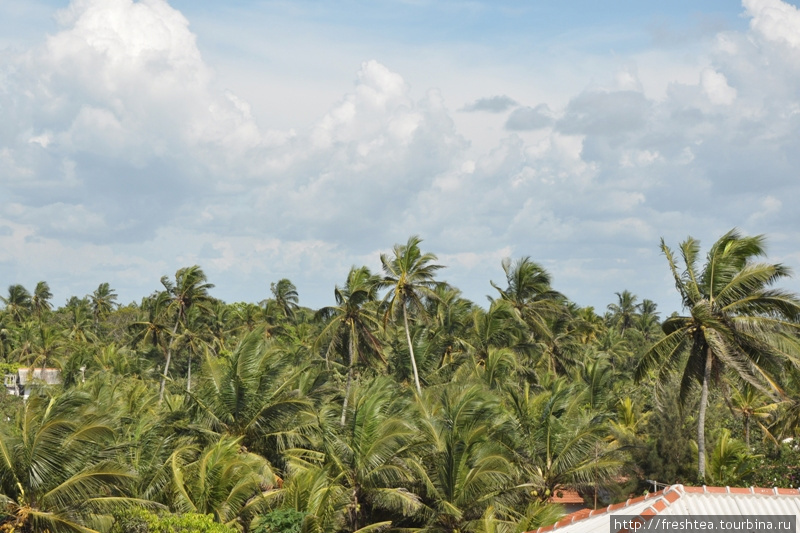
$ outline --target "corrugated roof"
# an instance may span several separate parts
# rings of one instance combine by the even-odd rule
[[[754,515],[796,515],[800,523],[800,489],[765,488],[697,487],[686,487],[682,485],[673,485],[661,491],[596,510],[582,510],[568,515],[554,525],[537,529],[535,533],[609,533],[609,516],[620,515],[632,516],[673,515],[729,515],[733,516]]]
[[[33,368],[32,380],[41,380],[47,384],[61,384],[61,375],[59,369],[51,368]],[[30,375],[31,368],[20,368],[18,371],[19,381],[21,385],[26,385],[31,380]]]

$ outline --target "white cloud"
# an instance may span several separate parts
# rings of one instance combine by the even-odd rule
[[[224,298],[257,300],[265,296],[269,281],[288,276],[311,295],[307,303],[321,306],[353,262],[364,261],[377,268],[377,253],[417,232],[449,268],[444,276],[477,300],[488,291],[488,279],[500,279],[499,259],[527,254],[551,267],[557,279],[574,284],[576,294],[557,286],[583,304],[628,287],[646,298],[661,285],[664,265],[657,252],[658,236],[674,243],[691,233],[707,241],[744,222],[755,232],[773,232],[800,222],[781,202],[800,194],[795,176],[800,163],[799,61],[796,52],[800,23],[796,8],[775,0],[746,0],[750,30],[722,32],[689,59],[662,49],[595,63],[606,66],[605,79],[585,78],[580,67],[562,78],[576,80],[569,89],[547,90],[548,77],[496,89],[503,77],[472,65],[452,74],[464,85],[473,78],[479,94],[526,95],[527,103],[504,96],[457,98],[436,88],[442,78],[415,88],[408,80],[421,78],[382,61],[364,58],[339,75],[356,81],[345,94],[328,94],[329,108],[314,120],[281,130],[257,121],[259,103],[228,89],[202,57],[186,17],[161,0],[76,0],[58,17],[62,27],[35,49],[0,57],[0,106],[9,117],[0,129],[0,273],[8,279],[27,271],[80,292],[79,285],[109,280],[141,296],[163,276],[191,263],[202,264]],[[299,86],[296,98],[262,88],[272,106],[305,106],[302,95],[319,94]],[[799,237],[786,234],[777,252],[786,256]],[[447,102],[473,102],[462,109],[492,113],[453,113]]]
[[[743,0],[743,5],[751,18],[750,27],[756,33],[769,41],[782,42],[794,48],[800,47],[800,34],[798,30],[800,26],[800,11],[795,7],[779,0]]]
[[[710,69],[705,69],[701,74],[701,84],[706,95],[713,105],[730,105],[735,101],[737,93],[736,90],[729,86],[726,77],[722,74]]]

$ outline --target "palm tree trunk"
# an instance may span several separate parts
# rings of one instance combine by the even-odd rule
[[[349,393],[352,381],[353,369],[353,351],[354,336],[351,331],[348,347],[349,362],[348,367],[348,374],[340,422],[341,427],[345,426],[346,410],[348,405]]]
[[[169,349],[168,347],[167,353],[163,375],[161,380],[159,396],[159,404],[162,402],[165,388],[165,384],[171,359],[172,347],[172,339],[170,339]],[[174,327],[172,333],[173,339],[176,334],[180,321],[180,313]]]
[[[745,442],[748,449],[750,448],[750,415],[749,413],[745,413],[744,420]]]
[[[703,481],[705,477],[706,458],[705,455],[705,419],[708,400],[709,384],[711,375],[712,359],[712,352],[710,347],[708,347],[704,371],[701,393],[698,420],[698,468],[699,480]]]
[[[410,334],[408,322],[407,310],[405,305],[403,305],[403,310],[405,331],[407,339],[410,355],[415,383],[416,388],[417,392],[421,395],[421,388],[419,380],[417,367]]]

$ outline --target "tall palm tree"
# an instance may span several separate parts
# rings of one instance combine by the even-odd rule
[[[105,282],[100,284],[96,290],[89,296],[91,304],[91,308],[95,323],[96,326],[101,319],[109,314],[113,310],[116,305],[117,294],[112,288],[111,290],[109,283]]]
[[[8,287],[8,296],[4,297],[0,296],[0,300],[5,306],[5,310],[13,319],[17,323],[22,322],[28,315],[31,309],[31,296],[28,290],[23,286],[19,284],[15,284]]]
[[[317,343],[327,339],[326,361],[329,360],[329,354],[346,342],[347,350],[347,378],[340,424],[344,425],[349,393],[353,378],[354,366],[361,360],[365,360],[370,354],[382,359],[380,342],[374,333],[379,326],[378,320],[364,308],[368,304],[376,301],[379,278],[371,273],[367,267],[352,267],[344,287],[336,287],[334,293],[337,305],[322,308],[317,313],[317,317],[329,321],[318,338]]]
[[[288,279],[284,278],[276,282],[270,283],[270,291],[273,297],[271,300],[274,302],[277,309],[285,318],[291,321],[295,319],[295,313],[299,307],[299,297],[296,286]],[[259,302],[269,308],[270,299]]]
[[[629,291],[624,289],[624,291],[615,293],[618,299],[617,304],[608,304],[608,309],[611,314],[611,325],[617,326],[623,334],[629,328],[633,326],[641,304],[637,304],[637,296]]]
[[[769,393],[780,390],[775,378],[786,358],[797,358],[797,348],[795,342],[800,314],[800,299],[792,293],[771,286],[789,276],[791,271],[784,265],[756,262],[757,258],[765,255],[764,236],[745,237],[734,229],[725,234],[710,249],[703,269],[698,266],[699,242],[691,237],[679,245],[684,267],[680,272],[674,253],[661,239],[661,248],[666,257],[687,315],[670,317],[661,325],[666,336],[654,344],[641,359],[635,374],[637,380],[643,379],[651,369],[658,369],[658,380],[664,382],[673,370],[682,367],[680,397],[684,402],[695,384],[701,387],[697,424],[698,476],[703,480],[706,470],[705,420],[711,379],[729,369],[746,381]]]
[[[53,296],[48,284],[44,281],[37,282],[37,284],[31,299],[31,308],[36,314],[40,323],[43,313],[52,309],[52,305],[50,301]]]
[[[386,254],[381,254],[380,258],[385,276],[380,285],[391,288],[384,299],[387,304],[384,322],[391,318],[395,319],[402,313],[403,320],[417,393],[421,395],[421,389],[416,361],[413,349],[409,327],[409,309],[424,315],[425,309],[423,298],[435,299],[437,296],[434,290],[437,284],[434,278],[436,272],[444,266],[432,263],[438,259],[433,253],[422,254],[419,247],[421,239],[415,235],[410,237],[405,245],[395,245],[393,249],[393,258]]]
[[[549,336],[547,320],[562,309],[560,305],[564,299],[562,294],[552,289],[551,285],[552,279],[549,273],[539,264],[533,261],[528,257],[523,257],[514,262],[509,258],[503,259],[502,264],[508,285],[506,289],[502,289],[493,282],[489,282],[498,292],[501,299],[510,303],[521,320],[530,327],[535,337],[545,337]]]
[[[182,324],[186,327],[188,310],[195,306],[211,312],[210,307],[212,300],[207,291],[215,286],[208,282],[205,274],[199,266],[195,265],[190,267],[180,268],[175,275],[175,284],[166,275],[160,279],[171,299],[170,308],[174,308],[176,315],[175,324],[172,331],[173,341],[177,336],[178,327]],[[173,350],[173,342],[171,341],[168,348],[165,365],[160,387],[159,396],[162,400]]]

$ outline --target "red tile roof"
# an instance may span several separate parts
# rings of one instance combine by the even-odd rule
[[[631,513],[643,518],[649,518],[663,511],[687,494],[724,495],[731,495],[790,496],[797,496],[800,502],[800,489],[749,487],[751,488],[725,487],[688,487],[681,485],[674,485],[666,488],[661,491],[634,498],[596,510],[584,509],[567,515],[553,525],[538,528],[534,533],[545,533],[557,530],[584,520],[609,513],[625,514],[616,512],[636,505],[640,510],[639,504],[646,501],[653,501],[653,504],[635,513]]]
[[[558,490],[555,495],[550,497],[548,501],[551,503],[566,504],[583,504],[584,500],[582,496],[576,491],[572,490]]]

